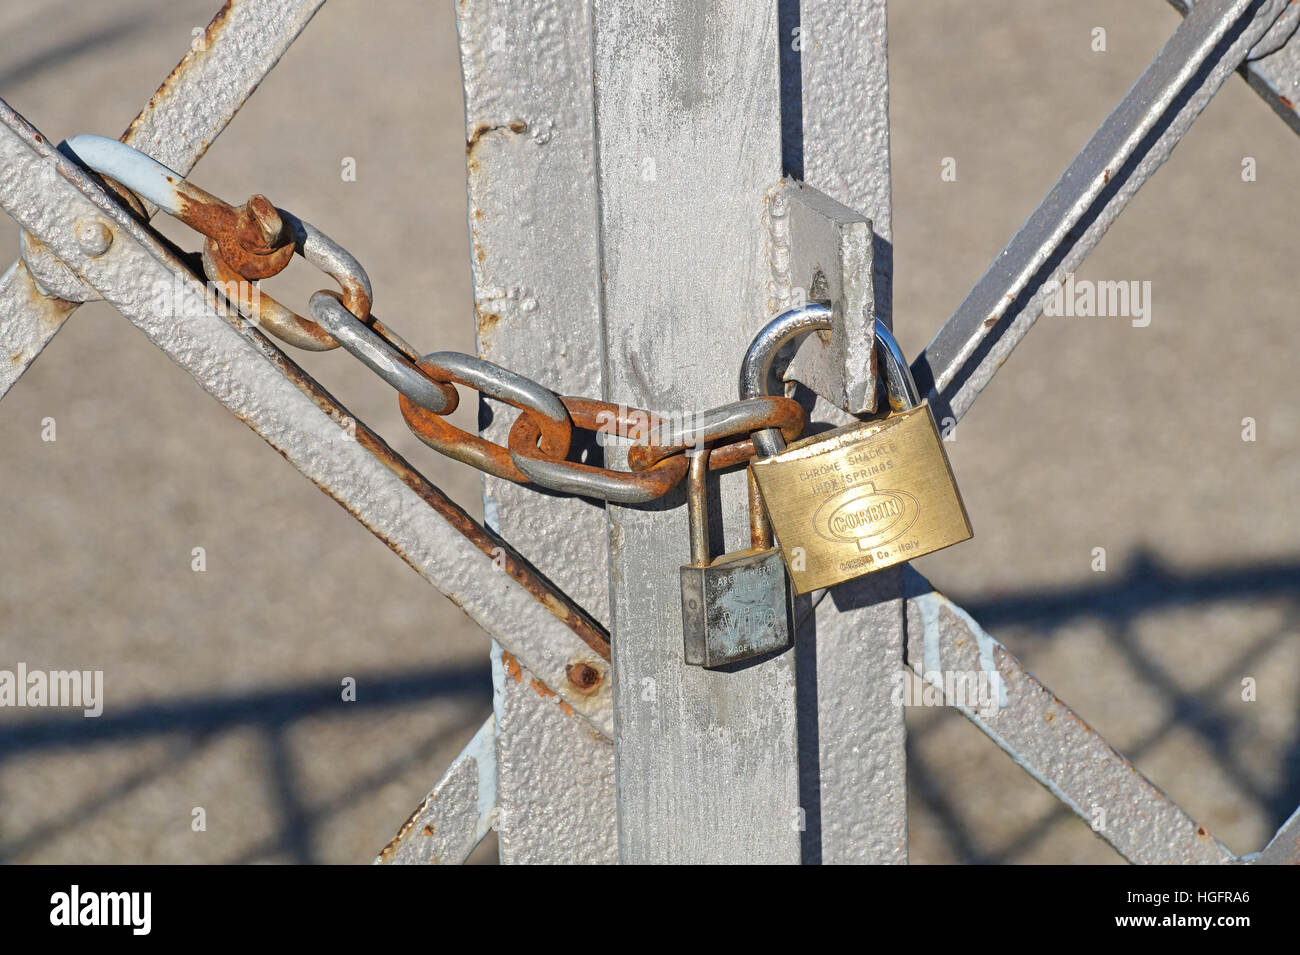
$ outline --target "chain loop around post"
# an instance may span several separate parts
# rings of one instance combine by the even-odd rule
[[[455,352],[436,352],[421,358],[416,365],[436,381],[461,384],[521,410],[520,420],[530,420],[536,428],[542,451],[548,458],[563,459],[570,447],[571,429],[569,413],[556,395],[530,379],[480,358]],[[515,465],[507,448],[456,427],[438,413],[422,407],[402,393],[399,399],[401,413],[407,425],[419,439],[437,451],[492,475],[520,483],[529,483],[529,477]]]
[[[711,470],[719,470],[747,462],[756,452],[750,435],[757,430],[777,427],[790,443],[801,434],[806,424],[806,415],[801,405],[791,399],[777,396],[761,396],[742,400],[711,409],[675,423],[671,428],[655,432],[654,443],[634,446],[629,451],[628,462],[633,471],[642,471],[668,456],[681,453],[686,449],[710,444],[708,465]],[[738,436],[740,440],[725,441]]]
[[[684,479],[687,470],[685,454],[676,454],[651,465],[641,472],[623,472],[555,458],[546,454],[541,432],[528,416],[521,414],[512,427],[508,440],[510,456],[517,468],[532,482],[553,490],[624,504],[646,503],[665,495]],[[601,434],[608,434],[614,427],[634,441],[643,438],[643,428],[655,428],[659,423],[657,418],[647,412],[603,401],[565,396],[562,401],[574,424],[579,428]]]

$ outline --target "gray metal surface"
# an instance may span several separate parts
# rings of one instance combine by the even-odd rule
[[[229,0],[205,30],[202,44],[194,44],[122,135],[122,140],[184,175],[190,171],[325,0]],[[11,360],[0,363],[0,398],[9,390],[73,311],[76,305],[42,296],[24,266],[17,262],[0,277],[0,339]]]
[[[1026,669],[958,605],[953,603],[910,567],[903,571],[907,619],[907,665],[933,686],[945,687],[944,674],[977,674],[990,681],[987,709],[955,695],[944,697],[1023,768],[1131,862],[1153,864],[1235,862],[1234,855],[1176,805]]]
[[[495,711],[498,729],[498,834],[501,862],[508,864],[611,864],[617,862],[617,832],[615,824],[614,746],[610,739],[597,733],[565,707],[555,705],[555,697],[550,688],[495,643],[492,650]]]
[[[1263,850],[1249,859],[1252,863],[1268,865],[1300,865],[1300,809],[1297,809]]]
[[[960,419],[1043,310],[1049,281],[1063,282],[1094,247],[1132,197],[1166,159],[1211,98],[1277,18],[1288,0],[1202,0],[1181,24],[1116,109],[1106,119],[1065,173],[913,364],[917,385],[930,398],[937,419]]]
[[[1293,4],[1287,6],[1275,24],[1251,50],[1240,71],[1248,83],[1295,132],[1300,133],[1300,42],[1296,42],[1297,30],[1300,26],[1300,6]],[[1195,4],[1197,0],[1167,0],[1180,13],[1186,15]]]
[[[803,861],[831,863],[902,863],[907,862],[906,759],[903,711],[888,691],[903,654],[903,615],[898,573],[890,570],[838,587],[831,598],[819,601],[801,643],[799,706],[804,803],[810,807]],[[887,0],[786,0],[785,8],[798,7],[800,20],[799,163],[805,182],[870,220],[872,231],[871,317],[892,328],[893,263]],[[811,416],[814,422],[841,425],[852,421],[829,403],[818,399]],[[791,170],[790,137],[787,133],[787,171]],[[786,114],[792,113],[787,75]]]
[[[599,283],[592,87],[590,0],[559,4],[544,0],[467,0],[456,7],[465,107],[471,264],[479,355],[533,377],[561,394],[598,395],[601,391]],[[525,668],[516,680],[493,646],[494,704],[497,716],[499,843],[502,862],[616,862],[613,744],[538,695],[537,676]],[[600,622],[609,619],[607,538],[604,508],[588,500],[552,495],[484,475],[484,519]],[[512,415],[490,416],[479,433],[504,444]]]
[[[389,843],[375,859],[375,864],[462,864],[497,819],[495,717],[490,716]]]
[[[511,450],[511,461],[533,484],[560,492],[566,495],[592,498],[626,505],[645,504],[658,499],[652,489],[626,483],[615,476],[603,473],[578,471],[561,462],[525,456]]]
[[[802,180],[871,221],[874,237],[873,272],[875,316],[891,327],[893,270],[888,61],[887,0],[799,0],[802,135],[800,139]]]
[[[56,151],[5,104],[0,104],[0,166],[8,173],[0,182],[0,206],[102,295],[207,390],[359,520],[558,691],[568,704],[605,734],[611,733],[605,661],[557,615],[572,616],[573,610],[554,593],[533,595],[510,574],[498,571],[485,534],[476,542],[465,535],[476,531],[466,516],[359,421],[350,433],[351,416],[250,325],[215,311],[209,294],[170,253],[80,169]],[[87,256],[66,224],[93,218],[108,224],[116,237],[105,255]],[[581,664],[591,667],[602,676],[595,689],[578,690],[566,681],[567,668]],[[181,290],[181,295],[157,294],[160,288]]]
[[[872,225],[863,216],[810,187],[793,182],[771,198],[768,216],[772,237],[774,292],[769,311],[785,311],[800,300],[832,302],[830,333],[805,338],[784,376],[797,381],[851,415],[875,410],[876,399],[873,351],[875,297],[872,285]]]
[[[426,374],[363,321],[350,313],[338,299],[323,292],[316,292],[310,297],[309,306],[312,318],[350,353],[369,368],[385,382],[417,404],[436,413],[444,411],[448,403],[447,395]]]
[[[595,76],[605,331],[605,398],[656,411],[697,411],[734,399],[734,378],[718,369],[736,368],[765,311],[767,231],[761,222],[767,195],[781,180],[776,6],[728,1],[703,7],[687,0],[638,5],[599,0],[595,3]],[[794,651],[720,672],[684,666],[677,570],[689,553],[686,516],[675,494],[655,509],[609,507],[620,859],[625,862],[800,862]],[[720,508],[727,547],[740,548],[748,535],[743,474],[722,482]],[[708,315],[708,321],[684,321],[686,315]]]

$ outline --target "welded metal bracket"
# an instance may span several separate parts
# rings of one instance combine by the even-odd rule
[[[831,332],[806,335],[785,372],[785,379],[798,381],[851,415],[874,411],[876,403],[874,343],[873,228],[869,219],[809,185],[788,182],[771,202],[769,217],[773,246],[773,271],[783,309],[815,301],[830,302],[833,313]]]

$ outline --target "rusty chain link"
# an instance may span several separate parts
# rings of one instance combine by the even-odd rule
[[[752,433],[777,428],[789,443],[801,434],[807,420],[801,406],[788,397],[750,397],[702,412],[665,417],[605,401],[557,395],[535,381],[475,356],[443,350],[422,356],[371,313],[372,289],[366,271],[352,255],[316,228],[257,194],[237,208],[188,182],[185,178],[122,142],[84,134],[66,142],[81,163],[179,219],[205,237],[201,259],[206,277],[234,303],[246,320],[291,345],[314,352],[343,347],[397,390],[402,419],[420,440],[441,453],[502,479],[625,504],[645,503],[668,494],[687,474],[686,448],[709,447],[709,467],[716,470],[742,464],[755,455]],[[296,253],[336,280],[340,291],[319,290],[309,298],[310,320],[294,312],[260,290],[260,281],[282,271]],[[459,405],[457,384],[518,409],[505,446],[455,427],[446,419]],[[574,428],[594,433],[601,447],[627,447],[628,472],[570,459]],[[241,294],[246,283],[254,284],[255,295]]]

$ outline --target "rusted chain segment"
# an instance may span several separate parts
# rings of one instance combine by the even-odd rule
[[[436,381],[462,384],[519,409],[521,413],[519,420],[531,422],[542,453],[548,458],[561,460],[568,454],[571,438],[569,414],[556,396],[530,380],[484,360],[453,352],[440,352],[423,357],[416,365]],[[529,478],[515,466],[507,448],[455,427],[443,415],[422,407],[404,394],[399,394],[399,406],[406,424],[420,440],[441,453],[495,476],[519,483],[529,483]]]
[[[789,443],[797,438],[805,425],[804,409],[789,398],[760,396],[666,420],[648,412],[603,401],[559,397],[539,383],[480,358],[455,352],[438,352],[422,357],[371,315],[372,291],[366,271],[352,255],[317,229],[256,193],[240,208],[226,203],[140,152],[103,136],[76,136],[67,143],[84,164],[157,205],[206,237],[202,259],[209,280],[220,285],[248,320],[291,345],[318,352],[342,346],[398,390],[401,415],[415,435],[436,450],[499,478],[623,504],[645,503],[664,496],[685,478],[687,467],[685,448],[710,445],[708,463],[713,470],[742,464],[755,455],[752,433],[778,429]],[[458,405],[457,383],[520,409],[505,447],[458,428],[445,419]],[[341,291],[318,290],[310,299],[311,320],[297,314],[262,292],[256,283],[283,270],[296,252],[336,280]],[[627,443],[629,472],[568,460],[574,426]],[[247,283],[255,284],[256,294],[245,294]]]
[[[508,441],[511,457],[528,478],[549,488],[627,504],[642,503],[664,496],[683,480],[687,470],[687,463],[684,453],[668,457],[640,472],[624,472],[556,458],[545,453],[544,436],[530,416],[521,414],[511,429]],[[606,435],[612,425],[624,430],[632,440],[641,439],[643,428],[652,430],[659,425],[658,419],[646,412],[604,401],[565,396],[562,400],[574,425],[581,429]]]
[[[756,454],[750,437],[754,431],[772,428],[780,429],[789,444],[803,432],[807,418],[802,407],[792,399],[776,396],[762,396],[742,400],[704,412],[668,430],[656,430],[654,435],[658,442],[634,446],[629,450],[628,461],[632,471],[643,471],[664,458],[704,444],[716,444],[709,451],[709,466],[712,471],[745,463]],[[743,440],[724,440],[743,436]]]

